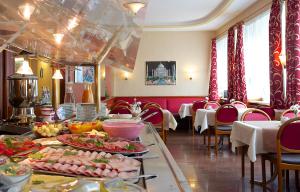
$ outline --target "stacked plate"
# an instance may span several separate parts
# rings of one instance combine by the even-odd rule
[[[76,105],[76,120],[81,121],[90,121],[94,119],[95,118],[97,114],[96,110],[96,106],[97,105],[93,104],[80,103]]]
[[[63,120],[61,119],[66,119],[72,117],[73,113],[74,115],[75,109],[75,104],[71,103],[64,103],[66,104],[61,104],[57,110],[57,114],[59,118],[59,119]]]

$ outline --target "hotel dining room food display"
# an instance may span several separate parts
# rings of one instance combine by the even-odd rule
[[[57,140],[65,144],[76,148],[88,150],[99,151],[107,152],[112,153],[119,153],[128,155],[131,154],[139,154],[148,152],[148,150],[142,143],[128,140],[122,138],[118,138],[104,137],[96,135],[80,134],[67,134],[63,135],[57,136]]]
[[[29,156],[29,158],[21,162],[21,164],[29,165],[36,171],[43,173],[61,174],[67,176],[72,176],[81,175],[91,177],[95,177],[114,178],[118,177],[123,179],[135,177],[139,175],[140,168],[141,162],[135,159],[124,156],[120,154],[112,154],[104,152],[86,151],[74,149],[47,147],[36,153]]]

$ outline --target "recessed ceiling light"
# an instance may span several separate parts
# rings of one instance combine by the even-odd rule
[[[19,14],[23,19],[28,21],[29,19],[30,21],[31,16],[33,13],[35,9],[35,6],[29,3],[24,3],[26,4],[23,4],[18,7],[19,11]]]
[[[64,36],[64,34],[60,33],[57,33],[53,34],[56,44],[59,44],[57,45],[61,44],[62,40]]]
[[[76,16],[71,19],[69,19],[67,28],[69,31],[73,29],[78,26],[79,22],[78,16],[77,18]]]
[[[127,2],[129,3],[125,3],[124,6],[128,8],[135,14],[137,14],[140,10],[141,9],[146,6],[145,3],[141,2]]]

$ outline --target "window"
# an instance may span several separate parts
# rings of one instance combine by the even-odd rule
[[[217,79],[219,96],[224,97],[224,91],[228,89],[227,84],[227,34],[221,37],[222,38],[217,39],[216,43],[217,53]]]
[[[270,91],[269,68],[269,11],[264,13],[246,23],[245,22],[244,39],[244,53],[245,69],[245,73],[247,89],[247,96],[249,100],[259,100],[261,99],[265,102],[269,102],[270,98]]]

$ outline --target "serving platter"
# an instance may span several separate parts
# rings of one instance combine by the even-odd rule
[[[99,152],[103,151],[104,152],[115,154],[117,153],[125,155],[135,155],[147,153],[149,150],[146,146],[139,142],[133,141],[128,140],[120,138],[107,138],[96,135],[78,134],[67,134],[63,135],[57,136],[57,140],[64,144],[71,146],[75,148],[86,150],[91,150]]]
[[[135,159],[124,156],[120,154],[113,154],[102,152],[99,153],[94,151],[94,152],[65,148],[57,148],[47,147],[42,150],[30,156],[25,160],[20,163],[25,164],[31,166],[34,171],[40,173],[61,175],[68,176],[76,177],[80,176],[98,178],[102,178],[106,179],[111,178],[117,178],[126,179],[135,177],[139,176],[141,168],[141,162]]]

